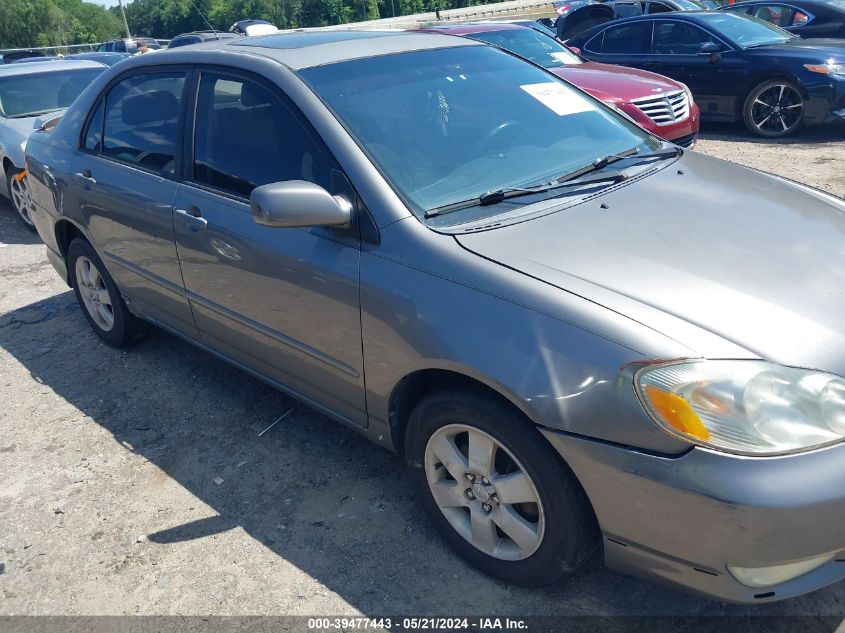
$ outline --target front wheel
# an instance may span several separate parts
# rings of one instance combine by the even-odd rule
[[[93,247],[85,240],[78,238],[72,241],[68,250],[68,270],[77,300],[89,324],[94,331],[104,342],[113,347],[125,347],[138,342],[145,331],[145,323],[130,313],[114,282]]]
[[[11,166],[6,171],[6,178],[9,197],[13,209],[24,226],[35,233],[36,228],[32,219],[33,207],[33,203],[30,193],[28,180],[24,175],[24,171]]]
[[[550,584],[580,567],[596,550],[596,528],[592,510],[580,484],[544,438],[518,414],[502,403],[470,391],[443,391],[427,397],[416,406],[411,416],[406,436],[406,458],[409,471],[426,513],[446,541],[462,556],[485,573],[514,584],[533,587]]]
[[[764,82],[753,89],[749,94],[744,105],[743,112],[744,122],[749,131],[759,136],[770,138],[783,137],[796,131],[802,125],[804,114],[804,100],[798,87],[786,80],[777,79]]]

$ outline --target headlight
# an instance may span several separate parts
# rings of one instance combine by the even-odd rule
[[[635,374],[634,380],[637,393],[651,418],[667,432],[693,443],[733,453],[760,455],[772,455],[801,451],[845,440],[845,380],[837,376],[820,372],[786,367],[762,361],[681,361],[644,367]]]
[[[805,64],[805,68],[813,72],[831,75],[845,75],[845,64],[839,64],[828,62],[829,63],[816,65],[810,64]]]

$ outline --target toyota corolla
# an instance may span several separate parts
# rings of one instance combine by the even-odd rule
[[[730,601],[753,603],[788,598],[845,578],[845,201],[802,185],[691,152],[662,141],[548,71],[490,45],[440,34],[353,32],[291,33],[222,41],[133,58],[106,71],[80,96],[53,130],[34,133],[26,148],[36,224],[55,269],[74,290],[91,329],[108,345],[128,346],[152,323],[294,395],[401,456],[429,519],[457,552],[487,574],[528,587],[552,583],[600,552],[609,566]]]

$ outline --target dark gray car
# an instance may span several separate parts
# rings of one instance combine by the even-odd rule
[[[339,32],[286,34],[203,44],[133,59],[106,72],[75,103],[52,133],[36,132],[26,148],[37,226],[51,262],[73,289],[93,330],[107,343],[118,347],[136,341],[149,321],[294,395],[401,456],[433,525],[462,556],[489,574],[527,587],[553,582],[600,551],[610,566],[730,601],[753,603],[786,598],[838,581],[845,576],[845,284],[845,202],[814,189],[677,148],[656,138],[557,77],[494,47],[440,34]]]

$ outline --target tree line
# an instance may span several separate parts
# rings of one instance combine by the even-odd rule
[[[214,29],[227,30],[238,19],[257,18],[266,20],[283,29],[322,26],[412,14],[439,9],[457,8],[487,3],[499,0],[135,0],[125,5],[127,21],[132,35],[170,38],[180,33],[210,28],[201,15],[205,16]],[[0,49],[53,46],[104,41],[125,35],[118,7],[109,9],[80,0],[0,0]]]

